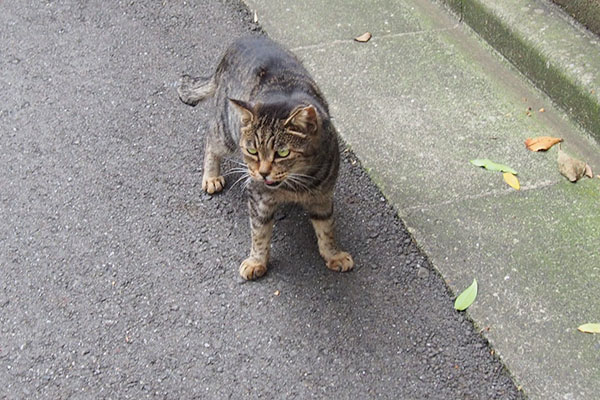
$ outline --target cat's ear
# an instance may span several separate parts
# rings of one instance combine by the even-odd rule
[[[317,132],[320,124],[320,118],[316,109],[312,104],[307,106],[300,106],[294,109],[290,114],[287,120],[285,121],[284,126],[292,126],[299,130],[305,134],[313,134]]]
[[[255,118],[254,114],[252,110],[254,108],[250,104],[240,100],[230,99],[229,100],[232,105],[239,111],[240,115],[240,120],[243,127],[249,126],[253,122]]]

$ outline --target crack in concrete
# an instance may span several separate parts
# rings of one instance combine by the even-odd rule
[[[458,28],[459,24],[455,24],[454,26],[445,28],[434,29],[405,32],[394,33],[381,35],[372,37],[368,42],[376,42],[382,40],[389,39],[393,39],[405,36],[414,36],[431,33],[435,34],[436,33],[447,32]],[[338,39],[326,42],[294,47],[290,49],[293,52],[297,52],[306,50],[310,50],[320,48],[325,48],[341,44],[347,44],[355,42],[354,38],[350,39]]]
[[[399,210],[399,211],[408,215],[415,211],[424,210],[430,210],[442,206],[451,205],[464,200],[477,200],[491,197],[508,195],[514,192],[515,190],[507,187],[506,189],[500,190],[495,190],[488,192],[458,197],[448,200],[436,203],[423,204],[406,207]],[[530,185],[521,186],[520,192],[526,192],[545,188],[558,185],[560,181],[543,181],[538,183]]]

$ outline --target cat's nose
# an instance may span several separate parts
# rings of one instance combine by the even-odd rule
[[[264,180],[267,180],[267,176],[269,175],[270,171],[264,172],[265,171],[260,171],[262,172],[259,172],[261,176],[262,176]]]

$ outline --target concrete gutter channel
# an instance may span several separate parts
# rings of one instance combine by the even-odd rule
[[[597,175],[600,171],[600,40],[576,24],[554,4],[540,0],[483,0],[442,2],[462,15],[463,23],[442,4],[424,0],[311,0],[283,2],[272,0],[244,0],[269,35],[296,51],[328,97],[338,130],[396,210],[422,249],[456,294],[477,278],[481,293],[467,312],[530,399],[592,399],[600,393],[600,336],[580,333],[576,328],[583,323],[600,321],[600,178],[586,179],[572,185],[557,172],[557,148],[541,154],[527,151],[522,143],[527,137],[556,136],[564,138],[562,149],[590,164]],[[473,167],[468,160],[486,157],[516,168],[522,187],[520,191],[509,188],[498,174]],[[374,36],[368,43],[357,43],[351,39],[369,30]]]
[[[533,1],[511,0],[500,1],[486,0],[441,0],[452,8],[474,30],[546,93],[597,139],[600,139],[600,79],[600,39],[591,32],[580,26],[557,6],[547,1]]]

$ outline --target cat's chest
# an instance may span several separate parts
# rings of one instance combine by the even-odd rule
[[[263,202],[275,206],[291,203],[302,205],[313,204],[322,198],[325,199],[328,195],[319,191],[293,191],[280,189],[274,190],[258,187],[250,189],[254,197],[259,199]],[[257,183],[257,185],[262,185],[261,183]]]

